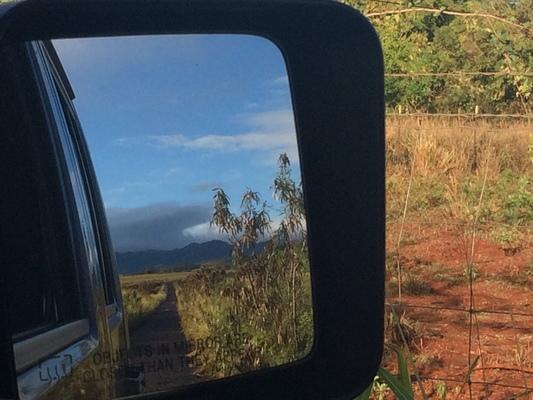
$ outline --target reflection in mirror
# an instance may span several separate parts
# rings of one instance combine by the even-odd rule
[[[119,395],[160,390],[285,364],[306,357],[312,346],[312,308],[305,217],[295,130],[287,72],[279,48],[263,38],[239,35],[174,35],[158,36],[55,40],[54,44],[74,92],[74,104],[88,144],[105,207],[117,261],[122,302],[119,295],[113,296],[113,273],[102,260],[109,322],[124,307],[129,331],[129,347],[120,341],[120,326],[111,332],[111,353],[125,363],[124,376],[130,388],[117,390]],[[94,364],[105,365],[105,355],[100,355]],[[131,389],[131,382],[138,382],[138,389]]]

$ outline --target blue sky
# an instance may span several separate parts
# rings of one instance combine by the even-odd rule
[[[264,38],[240,35],[171,35],[158,36],[76,39],[61,40],[54,43],[76,94],[74,102],[88,142],[103,196],[116,248],[123,251],[150,248],[169,249],[183,246],[192,241],[203,241],[217,236],[207,229],[211,211],[212,188],[220,186],[226,190],[235,206],[240,203],[239,197],[247,187],[260,192],[266,200],[272,201],[271,186],[276,170],[276,158],[282,152],[288,152],[299,181],[295,130],[286,68],[279,48]]]

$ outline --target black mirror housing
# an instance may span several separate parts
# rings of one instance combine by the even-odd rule
[[[150,1],[136,0],[114,1],[80,0],[29,0],[0,7],[0,37],[2,46],[15,42],[64,38],[148,34],[233,33],[263,36],[278,46],[286,62],[294,108],[306,209],[313,296],[314,342],[311,353],[305,358],[291,364],[181,388],[171,392],[147,394],[145,398],[230,399],[289,398],[293,399],[352,398],[371,383],[381,360],[383,337],[385,232],[385,193],[383,59],[378,37],[370,24],[359,12],[335,2],[303,0],[208,0],[186,1],[164,0]],[[12,380],[1,379],[9,384],[4,394],[12,390]],[[8,127],[3,127],[4,135],[9,133]],[[2,346],[12,345],[4,340]]]

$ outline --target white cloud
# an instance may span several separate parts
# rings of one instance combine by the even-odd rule
[[[270,131],[275,130],[283,130],[290,134],[295,135],[294,117],[292,109],[281,109],[272,111],[249,113],[238,116],[242,122],[247,125],[253,127],[258,130]]]
[[[277,154],[285,151],[293,161],[297,162],[298,156],[296,137],[292,110],[282,110],[243,114],[237,117],[239,122],[251,128],[249,132],[233,135],[210,134],[192,138],[182,134],[149,136],[147,139],[150,144],[162,148],[182,148],[197,151],[226,152],[261,151],[267,152],[264,160],[269,160],[268,164],[275,162]],[[125,139],[118,139],[117,144],[124,145]]]
[[[180,148],[192,151],[215,152],[244,152],[255,151],[265,153],[258,157],[260,165],[275,165],[279,154],[286,153],[294,164],[298,163],[299,158],[293,114],[292,110],[283,109],[271,111],[241,114],[235,117],[239,123],[249,128],[247,132],[239,134],[211,134],[195,137],[191,137],[183,134],[157,135],[146,136],[142,138],[119,138],[115,140],[115,144],[121,147],[146,143],[162,149]],[[177,170],[168,170],[167,176],[177,174]]]
[[[175,176],[183,172],[183,168],[179,167],[172,167],[165,172],[165,176],[168,177]]]
[[[205,222],[195,225],[191,226],[187,228],[183,229],[182,234],[183,236],[191,239],[192,240],[205,241],[217,239],[222,239],[225,237],[213,226],[211,226],[210,222]]]
[[[296,146],[296,137],[285,131],[278,131],[276,132],[254,132],[236,135],[207,135],[192,139],[179,134],[177,135],[172,135],[150,136],[150,142],[159,147],[167,148],[176,147],[180,147],[192,150],[204,150],[226,152],[234,152],[256,150],[261,150],[265,151],[285,148],[289,149]]]

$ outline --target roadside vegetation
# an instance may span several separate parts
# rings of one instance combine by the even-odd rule
[[[167,297],[168,289],[167,284],[159,282],[151,282],[125,283],[123,281],[121,286],[123,303],[127,314],[129,330],[134,329],[140,325],[144,319],[148,317]]]
[[[533,8],[530,0],[341,0],[346,4],[353,6],[369,18],[380,37],[385,58],[385,72],[396,76],[387,75],[385,79],[385,98],[387,110],[397,112],[401,105],[403,112],[434,113],[472,113],[476,112],[497,114],[510,113],[532,114],[530,101],[533,88],[532,63],[533,43],[531,39],[533,30]]]
[[[312,343],[312,314],[310,280],[302,191],[291,176],[290,160],[284,153],[279,157],[279,171],[273,185],[274,197],[279,201],[275,210],[260,198],[260,194],[249,190],[243,195],[240,214],[234,214],[230,209],[230,200],[222,189],[215,189],[212,225],[227,236],[232,246],[232,259],[230,268],[218,267],[203,267],[175,285],[177,304],[185,336],[192,343],[205,343],[195,346],[190,356],[196,357],[200,366],[196,372],[217,377],[227,376],[252,370],[284,364],[304,357],[310,350]],[[274,225],[269,212],[277,212],[279,223]],[[204,345],[209,337],[211,345]]]

